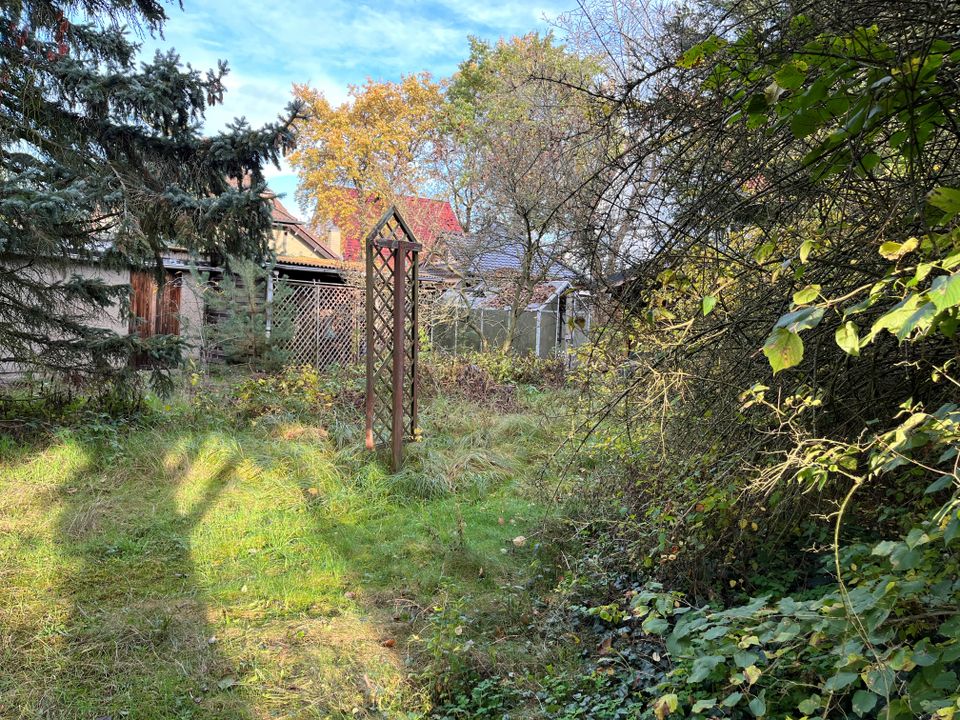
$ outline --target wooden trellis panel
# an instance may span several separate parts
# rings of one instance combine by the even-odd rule
[[[324,368],[334,364],[344,366],[359,362],[364,321],[362,306],[362,290],[356,286],[278,279],[277,284],[275,315],[289,317],[293,327],[293,333],[285,348],[289,353],[289,363],[297,365],[312,365],[318,368]]]
[[[418,345],[418,256],[421,246],[396,208],[390,207],[366,239],[366,444],[369,449],[390,444],[393,471],[401,466],[404,440],[415,436],[417,428],[418,398],[417,375]]]

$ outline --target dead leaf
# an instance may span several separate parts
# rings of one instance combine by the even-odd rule
[[[526,536],[519,535],[512,540],[513,544],[517,547],[522,547],[526,542]]]
[[[389,638],[384,640],[380,643],[382,647],[389,648],[393,648],[396,644],[396,640],[392,638]]]

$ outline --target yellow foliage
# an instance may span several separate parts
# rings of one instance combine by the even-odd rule
[[[319,225],[332,221],[348,234],[361,234],[371,226],[383,210],[403,195],[418,195],[430,178],[428,156],[438,129],[439,115],[443,100],[442,88],[427,72],[403,77],[398,83],[369,80],[361,86],[350,86],[349,100],[336,107],[332,106],[322,92],[306,85],[294,85],[294,95],[306,105],[307,117],[297,125],[298,147],[289,159],[300,175],[298,199],[313,210],[313,223]]]

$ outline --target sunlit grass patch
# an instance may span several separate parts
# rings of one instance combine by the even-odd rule
[[[518,548],[513,537],[533,534],[545,509],[532,499],[530,484],[550,430],[529,413],[503,417],[488,409],[441,400],[423,409],[424,441],[410,446],[406,469],[394,476],[345,431],[349,413],[329,426],[307,417],[275,423],[229,425],[178,407],[142,426],[98,432],[64,432],[33,447],[6,447],[0,461],[0,680],[0,716],[75,718],[205,718],[421,716],[430,703],[422,678],[425,650],[422,634],[439,600],[468,596],[478,617],[519,617],[525,610],[519,594],[536,564],[534,542]]]

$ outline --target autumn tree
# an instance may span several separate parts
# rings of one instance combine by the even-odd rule
[[[472,39],[470,57],[462,63],[447,92],[446,126],[460,144],[463,161],[454,168],[459,174],[447,183],[462,186],[460,197],[471,195],[468,217],[471,233],[470,255],[477,256],[494,251],[516,256],[518,268],[500,290],[511,300],[503,349],[509,350],[516,334],[518,318],[535,294],[536,286],[555,275],[576,233],[578,203],[602,153],[596,142],[602,136],[592,131],[600,108],[577,88],[586,85],[597,71],[596,63],[570,52],[550,35],[531,34],[494,44]]]
[[[307,117],[297,124],[298,147],[290,158],[300,177],[298,200],[312,212],[312,222],[318,226],[337,224],[343,232],[362,235],[389,205],[396,204],[404,210],[403,197],[423,194],[433,177],[431,161],[439,123],[439,112],[443,99],[441,86],[427,73],[404,76],[398,83],[369,80],[362,86],[350,86],[350,100],[334,107],[320,90],[304,85],[295,85],[295,97],[304,103]]]

